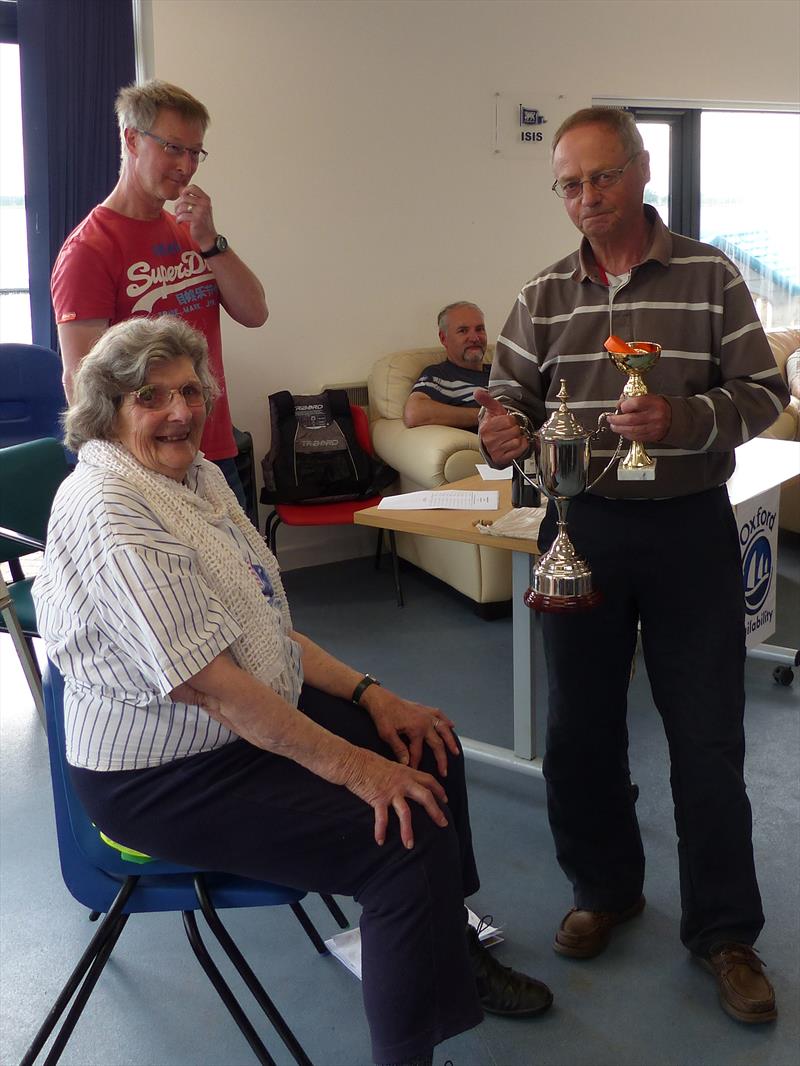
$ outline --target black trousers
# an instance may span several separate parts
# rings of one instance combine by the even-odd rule
[[[764,923],[753,858],[751,812],[743,775],[744,745],[743,719],[745,642],[743,588],[736,527],[725,488],[663,501],[616,501],[584,494],[571,503],[567,526],[576,549],[589,563],[605,601],[596,609],[576,616],[545,615],[543,629],[549,681],[549,714],[544,764],[550,821],[559,863],[572,883],[577,908],[620,911],[639,899],[644,879],[644,855],[630,787],[626,717],[629,676],[640,620],[643,652],[654,699],[667,735],[678,846],[682,914],[681,939],[691,951],[703,955],[716,943],[729,940],[753,944]],[[539,539],[545,549],[554,540],[555,518],[549,512]]]
[[[239,740],[220,749],[144,770],[100,772],[71,768],[73,783],[90,816],[110,837],[161,859],[258,878],[310,891],[351,896],[361,904],[363,994],[375,1062],[394,1062],[428,1054],[437,1043],[479,1024],[482,1014],[466,950],[464,897],[476,891],[479,884],[472,848],[462,757],[450,758],[446,780],[448,827],[439,829],[420,806],[410,801],[416,846],[406,851],[393,814],[386,842],[380,848],[373,839],[373,809],[340,786],[332,785],[295,763]],[[318,723],[355,744],[392,758],[391,750],[380,740],[367,713],[351,704],[304,685],[300,709]],[[434,760],[426,754],[422,768],[437,776]]]

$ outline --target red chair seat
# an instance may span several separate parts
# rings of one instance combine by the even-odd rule
[[[378,504],[382,498],[379,494],[365,499],[350,501],[339,501],[321,504],[276,504],[275,509],[281,521],[286,525],[297,526],[347,525],[353,523],[353,517],[356,512]]]

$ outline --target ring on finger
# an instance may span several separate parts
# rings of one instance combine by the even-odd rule
[[[437,718],[433,718],[432,723],[433,729],[438,732],[439,727],[441,724],[441,720]]]

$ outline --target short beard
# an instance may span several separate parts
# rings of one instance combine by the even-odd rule
[[[462,359],[468,363],[474,363],[478,365],[482,364],[485,353],[480,349],[469,349],[463,353]]]

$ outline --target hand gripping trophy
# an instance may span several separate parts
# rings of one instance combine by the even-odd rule
[[[645,396],[648,392],[642,376],[655,365],[661,354],[661,346],[653,342],[635,341],[628,343],[613,335],[604,342],[604,346],[616,368],[629,375],[623,391],[623,397]],[[656,461],[649,456],[643,444],[639,441],[632,441],[626,455],[619,465],[618,476],[619,480],[654,480]]]

